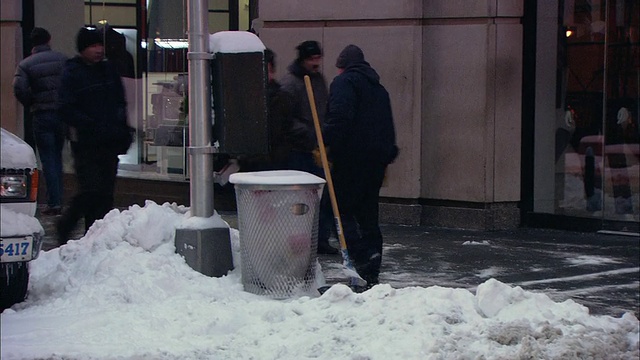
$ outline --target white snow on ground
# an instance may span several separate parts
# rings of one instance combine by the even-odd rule
[[[617,260],[610,258],[602,256],[598,256],[594,255],[593,256],[585,255],[580,255],[580,256],[569,258],[564,260],[572,266],[598,265],[612,264],[619,263]]]
[[[490,245],[489,241],[485,240],[481,242],[475,241],[466,241],[461,244],[463,245]]]
[[[497,275],[501,274],[503,269],[502,269],[498,267],[488,267],[490,268],[482,269],[475,275],[481,278],[490,278]]]
[[[148,202],[144,207],[134,206],[125,211],[114,210],[92,227],[85,237],[44,253],[31,264],[30,294],[28,300],[1,313],[1,359],[10,359],[333,359],[524,359],[639,359],[639,321],[634,315],[627,313],[619,318],[589,315],[587,308],[570,300],[555,304],[546,294],[528,292],[490,279],[479,285],[475,294],[468,290],[435,286],[394,289],[387,285],[379,285],[362,294],[355,294],[347,286],[335,285],[322,296],[276,300],[243,292],[239,267],[222,278],[209,278],[191,269],[175,251],[174,233],[189,217],[188,209],[173,205]],[[234,257],[238,258],[238,231],[231,229]]]

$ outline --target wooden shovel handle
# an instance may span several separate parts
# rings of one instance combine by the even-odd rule
[[[315,131],[320,153],[322,165],[327,183],[333,212],[338,234],[340,246],[342,250],[346,250],[347,248],[338,206],[332,179],[325,146],[322,135],[322,131],[318,116],[313,92],[310,79],[308,75],[305,75],[304,78],[307,95],[308,96],[314,123]]]

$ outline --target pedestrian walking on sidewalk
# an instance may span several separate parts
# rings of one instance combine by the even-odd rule
[[[362,49],[354,45],[347,45],[337,58],[336,65],[339,74],[331,84],[327,114],[323,130],[324,142],[330,150],[329,154],[333,164],[331,172],[348,250],[357,271],[370,286],[377,284],[381,265],[383,240],[378,221],[379,212],[378,199],[387,166],[394,161],[398,154],[391,106],[388,93],[380,81],[380,77],[365,59]]]
[[[118,155],[126,153],[133,140],[133,129],[127,125],[127,111],[124,88],[117,71],[113,65],[104,59],[104,40],[98,31],[81,28],[77,36],[77,49],[79,54],[65,63],[59,95],[59,107],[63,119],[68,125],[75,170],[78,184],[78,192],[73,198],[69,207],[63,214],[57,225],[58,239],[61,244],[66,242],[80,218],[84,217],[86,232],[96,220],[100,219],[113,208],[115,183],[119,159]]]
[[[16,97],[23,105],[29,109],[33,117],[33,130],[38,154],[41,161],[46,184],[47,196],[47,208],[42,211],[42,215],[59,215],[61,211],[63,192],[63,175],[62,154],[65,138],[64,125],[59,116],[57,109],[57,96],[62,72],[67,56],[52,49],[50,45],[51,35],[46,29],[37,26],[31,33],[30,38],[32,46],[31,55],[21,61],[16,68],[13,84],[14,93]]]

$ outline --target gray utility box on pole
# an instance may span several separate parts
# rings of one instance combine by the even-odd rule
[[[212,85],[214,109],[214,119],[213,140],[218,142],[220,153],[235,155],[243,154],[248,155],[268,154],[269,149],[266,88],[267,80],[266,65],[264,61],[264,52],[254,52],[227,53],[219,52],[215,53],[211,63]]]
[[[193,269],[205,275],[215,277],[220,277],[225,275],[234,268],[233,261],[232,252],[228,227],[215,227],[217,228],[196,229],[176,229],[176,252],[183,257],[188,265]]]

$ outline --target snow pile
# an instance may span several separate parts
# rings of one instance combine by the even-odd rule
[[[1,359],[53,358],[58,359],[291,359],[426,359],[475,358],[498,359],[529,358],[565,359],[598,358],[638,359],[639,321],[630,313],[619,318],[589,315],[586,308],[572,301],[554,303],[547,295],[528,292],[491,279],[479,285],[476,295],[467,290],[435,286],[394,289],[387,285],[379,285],[362,294],[355,294],[345,285],[335,285],[322,296],[275,300],[243,292],[239,267],[222,278],[210,278],[193,271],[175,251],[174,231],[189,219],[188,208],[149,202],[143,207],[134,206],[125,211],[112,210],[103,220],[96,222],[84,238],[44,253],[32,263],[29,300],[2,313]],[[238,257],[238,232],[231,228],[233,256]]]

